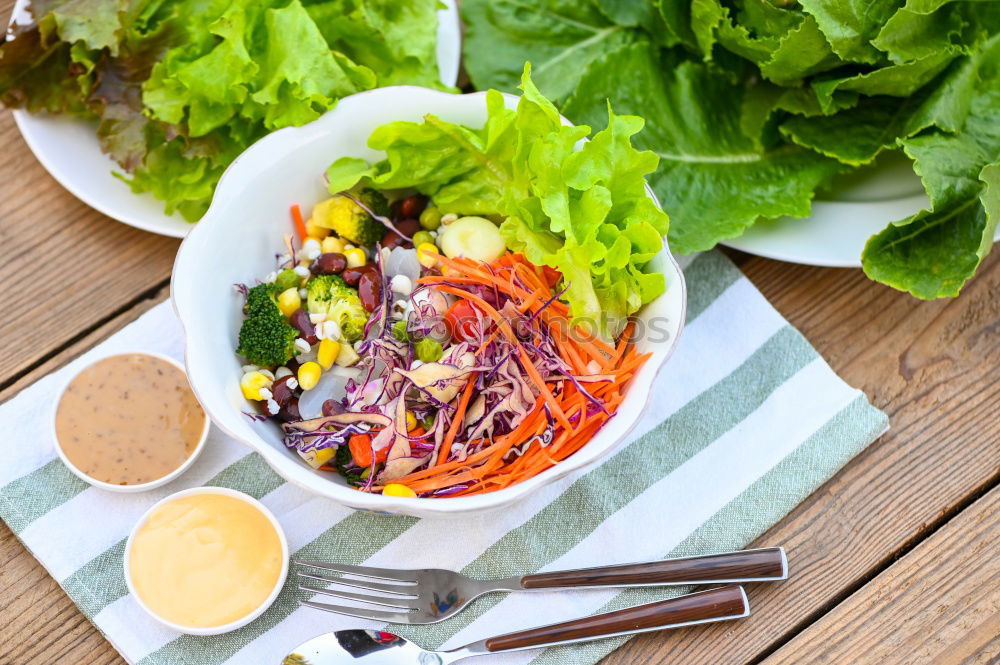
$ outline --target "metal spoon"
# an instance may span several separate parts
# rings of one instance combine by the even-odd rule
[[[446,665],[465,658],[492,653],[544,647],[609,637],[741,618],[749,615],[749,606],[744,589],[736,584],[653,603],[489,638],[449,651],[428,651],[392,633],[372,630],[344,630],[323,634],[302,644],[284,658],[281,665],[341,665],[360,662],[364,665]]]

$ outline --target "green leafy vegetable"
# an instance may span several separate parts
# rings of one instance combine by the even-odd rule
[[[134,192],[150,192],[191,221],[203,215],[223,169],[250,144],[271,130],[307,123],[331,108],[344,96],[379,86],[406,83],[438,87],[436,59],[436,0],[182,0],[35,0],[30,6],[36,22],[14,28],[14,38],[0,45],[0,97],[5,105],[97,119],[102,148],[122,167]]]
[[[568,118],[584,125],[600,119],[609,101],[617,112],[644,116],[647,126],[634,143],[661,158],[649,181],[671,216],[671,248],[682,253],[700,251],[741,234],[759,218],[808,217],[813,197],[836,173],[866,167],[885,151],[900,151],[911,160],[932,202],[932,209],[905,220],[884,220],[888,228],[872,238],[861,260],[870,277],[925,299],[955,295],[988,250],[998,214],[992,165],[1000,159],[1000,146],[994,140],[999,120],[991,110],[1000,106],[993,70],[1000,66],[996,37],[1000,32],[1000,2],[937,0],[658,0],[630,3],[623,0],[464,0],[462,9],[467,28],[465,47],[467,68],[476,87],[511,90],[523,60],[531,59],[540,91],[559,101]],[[544,197],[545,213],[562,226],[567,213],[575,225],[589,223],[557,197]],[[529,224],[516,233],[531,239]],[[550,145],[550,153],[557,156],[562,146]]]
[[[456,125],[428,114],[422,123],[396,122],[379,127],[369,138],[369,147],[386,153],[386,159],[372,165],[355,158],[341,158],[329,168],[330,189],[335,193],[359,184],[385,189],[411,187],[430,197],[440,211],[501,217],[500,231],[511,251],[523,253],[530,261],[560,270],[568,287],[564,295],[575,317],[590,322],[609,339],[618,335],[629,315],[664,291],[663,274],[645,272],[646,263],[662,249],[668,218],[646,195],[644,178],[656,170],[657,155],[634,148],[631,140],[643,128],[643,119],[605,110],[608,125],[577,150],[576,145],[592,131],[586,126],[564,126],[554,105],[534,85],[527,65],[520,86],[523,92],[515,111],[506,108],[503,97],[496,91],[487,92],[487,120],[481,129]]]
[[[763,144],[761,137],[747,134],[741,121],[745,110],[744,90],[733,87],[725,75],[713,72],[709,66],[689,61],[658,64],[658,52],[641,43],[609,54],[602,66],[591,69],[565,107],[567,115],[587,122],[599,111],[595,101],[609,95],[623,112],[642,112],[650,118],[647,129],[637,140],[639,146],[654,151],[660,158],[660,167],[651,180],[666,209],[677,219],[699,219],[699,224],[671,225],[670,247],[684,254],[709,248],[722,239],[737,237],[760,216],[808,215],[814,189],[841,168],[835,161],[798,146],[783,144]],[[615,72],[634,71],[637,75],[622,77]]]
[[[892,224],[869,241],[862,257],[866,273],[878,280],[922,298],[955,297],[992,247],[1000,210],[1000,97],[1000,37],[996,37],[973,62],[975,85],[968,88],[971,92],[966,116],[959,132],[953,133],[936,129],[900,141],[905,151],[912,158],[931,201],[931,209]]]

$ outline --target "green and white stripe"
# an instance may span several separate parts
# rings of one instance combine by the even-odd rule
[[[114,495],[91,488],[67,472],[54,456],[50,432],[37,427],[48,418],[59,383],[78,367],[106,353],[142,349],[181,356],[180,328],[167,305],[158,307],[70,366],[37,383],[0,408],[11,425],[0,449],[9,463],[0,468],[0,515],[130,663],[145,665],[275,663],[293,645],[329,629],[378,624],[313,611],[297,604],[302,595],[291,578],[275,604],[260,619],[228,635],[205,638],[176,635],[144,616],[127,593],[122,574],[123,541],[133,523],[152,502],[181,488],[206,484],[236,488],[259,498],[278,515],[298,556],[395,567],[446,567],[485,577],[740,548],[758,536],[888,427],[886,417],[836,376],[795,329],[791,328],[719,252],[700,255],[685,266],[689,292],[687,331],[654,392],[656,399],[628,444],[598,466],[550,485],[509,511],[452,522],[355,513],[283,482],[254,454],[213,430],[206,453],[186,475],[165,489],[138,495]],[[394,628],[428,647],[454,646],[492,634],[661,598],[678,591],[658,589],[483,597],[457,617],[436,626]],[[619,638],[585,645],[491,657],[495,663],[592,664],[623,642]]]

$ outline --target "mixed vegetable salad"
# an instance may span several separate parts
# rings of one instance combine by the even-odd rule
[[[291,208],[296,234],[288,236],[276,270],[253,287],[238,285],[246,300],[236,352],[246,360],[241,380],[243,395],[259,407],[252,417],[280,421],[285,442],[315,469],[340,472],[353,487],[394,496],[463,496],[498,490],[543,472],[581,448],[615,414],[629,382],[647,358],[633,346],[631,314],[664,290],[664,275],[646,271],[646,264],[661,248],[667,217],[645,194],[643,177],[657,166],[655,156],[632,149],[629,137],[641,128],[642,119],[610,115],[609,126],[580,147],[590,128],[564,126],[555,107],[535,90],[526,69],[517,110],[507,109],[499,92],[488,94],[488,120],[482,129],[464,128],[427,115],[423,123],[391,123],[374,132],[369,143],[387,154],[377,165],[349,158],[334,162],[327,175],[332,196],[316,205],[307,220],[296,205]],[[590,317],[596,306],[612,316]]]

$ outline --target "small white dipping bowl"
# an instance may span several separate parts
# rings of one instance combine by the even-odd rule
[[[279,522],[270,510],[260,502],[247,494],[227,488],[215,487],[201,487],[188,489],[173,494],[162,499],[149,508],[140,518],[129,534],[126,544],[124,556],[124,573],[128,590],[137,604],[153,619],[170,629],[185,634],[201,636],[218,635],[235,630],[249,623],[262,614],[274,602],[281,590],[286,579],[289,565],[289,551],[286,536]],[[253,506],[266,516],[277,532],[282,551],[282,567],[274,588],[258,608],[241,619],[215,627],[201,628],[183,626],[164,619],[151,610],[140,597],[135,588],[131,573],[131,550],[134,539],[139,530],[160,506],[175,499],[198,494],[218,494],[243,500]]]
[[[70,376],[58,390],[58,396],[54,403],[50,419],[52,435],[59,458],[72,473],[92,486],[114,492],[127,493],[141,492],[160,487],[176,479],[191,466],[204,449],[211,424],[211,418],[206,414],[203,427],[197,444],[192,452],[179,467],[166,475],[146,483],[127,485],[112,484],[91,477],[74,465],[64,451],[57,435],[56,418],[62,397],[69,384],[82,372],[103,360],[121,355],[147,355],[163,361],[177,368],[186,375],[187,373],[183,365],[174,359],[159,353],[143,350],[113,352],[95,360]]]
[[[238,387],[243,361],[234,353],[242,320],[241,299],[232,286],[237,283],[254,283],[275,269],[275,255],[283,250],[283,236],[291,232],[290,205],[299,204],[304,212],[328,196],[323,177],[330,163],[345,155],[375,161],[385,156],[367,147],[368,136],[379,126],[394,121],[420,122],[429,113],[450,122],[481,128],[486,118],[486,93],[455,95],[410,85],[369,90],[343,99],[336,108],[307,126],[283,129],[264,137],[239,156],[223,175],[208,212],[182,243],[174,264],[171,289],[174,306],[185,332],[186,364],[192,388],[213,421],[229,435],[256,450],[279,475],[306,490],[352,508],[426,518],[456,516],[499,509],[523,499],[549,483],[597,462],[625,440],[646,408],[654,378],[672,354],[683,325],[686,301],[684,279],[666,244],[649,266],[666,276],[666,292],[639,312],[638,321],[656,335],[646,335],[636,343],[638,350],[652,355],[636,375],[617,413],[587,444],[560,464],[509,488],[476,496],[447,498],[404,498],[365,493],[349,487],[338,474],[313,470],[283,444],[281,430],[275,422],[254,422],[243,413],[254,411]],[[519,97],[504,95],[508,108],[515,108]]]

